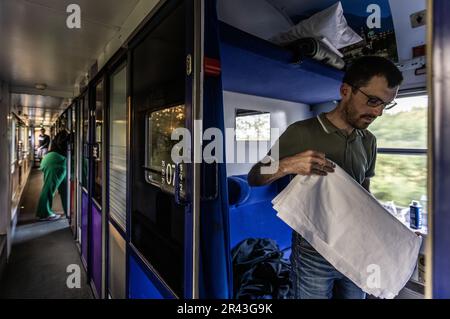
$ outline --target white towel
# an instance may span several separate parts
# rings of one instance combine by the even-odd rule
[[[365,292],[380,298],[394,298],[405,285],[414,271],[422,239],[383,208],[376,198],[355,181],[340,167],[336,166],[334,173],[330,173],[326,176],[296,176],[291,182],[272,202],[278,216],[305,239],[331,264],[340,272],[347,277]]]

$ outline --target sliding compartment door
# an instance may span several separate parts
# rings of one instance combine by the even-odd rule
[[[186,128],[192,135],[185,137],[190,145],[195,133],[193,127],[194,112],[192,95],[194,74],[192,45],[193,33],[193,24],[189,17],[193,14],[193,1],[167,1],[151,21],[149,25],[132,45],[131,58],[131,101],[132,105],[131,142],[131,203],[130,224],[131,238],[129,266],[129,293],[131,298],[189,298],[193,296],[193,269],[197,261],[194,255],[196,251],[193,241],[195,198],[194,179],[196,169],[192,163],[179,163],[172,155],[173,147],[180,141],[172,139],[173,130]],[[185,152],[176,153],[191,158],[191,149],[185,149]]]

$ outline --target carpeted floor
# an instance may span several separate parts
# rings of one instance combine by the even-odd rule
[[[33,169],[30,173],[29,178],[26,185],[22,195],[21,202],[19,206],[19,212],[17,226],[36,222],[36,209],[38,202],[41,190],[43,183],[43,177],[41,172],[37,169]],[[61,199],[58,192],[57,192],[54,198],[52,207],[53,211],[57,213],[62,215],[64,214],[62,206]]]
[[[9,262],[0,282],[0,298],[28,298],[51,299],[92,299],[92,293],[87,281],[85,272],[81,263],[80,256],[67,220],[63,215],[59,221],[35,221],[35,211],[42,184],[42,173],[34,169],[31,173],[23,194],[21,204],[16,231],[14,238]],[[68,288],[67,283],[76,283],[74,276],[78,268],[80,272],[80,288]],[[63,214],[60,198],[56,194],[53,205],[53,210],[58,213]],[[71,272],[66,270],[70,266]]]

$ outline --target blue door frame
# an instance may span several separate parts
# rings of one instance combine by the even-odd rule
[[[450,11],[450,0],[430,0],[429,10],[432,14],[432,57],[432,75],[431,81],[432,87],[432,105],[431,160],[432,222],[431,236],[432,242],[432,263],[431,267],[432,281],[432,298],[450,298],[450,198],[449,194],[450,186],[450,150],[448,142],[450,135],[450,109],[449,105],[450,97],[450,21],[447,16]]]

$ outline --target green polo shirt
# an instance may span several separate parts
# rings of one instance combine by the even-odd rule
[[[289,126],[277,141],[279,149],[279,156],[276,156],[273,147],[270,152],[271,157],[275,159],[281,159],[309,150],[319,151],[325,154],[327,158],[334,162],[342,168],[359,183],[362,184],[366,178],[374,177],[375,173],[375,166],[377,149],[375,136],[369,131],[356,129],[348,136],[342,131],[336,127],[326,118],[325,113],[319,114],[319,116],[305,120],[296,122]]]

